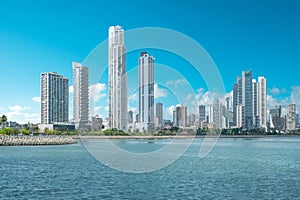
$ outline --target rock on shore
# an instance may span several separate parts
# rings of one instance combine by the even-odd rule
[[[70,137],[66,136],[0,136],[0,146],[14,146],[33,145],[55,145],[72,144],[76,143],[76,141]]]

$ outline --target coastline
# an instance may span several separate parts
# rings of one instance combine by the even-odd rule
[[[0,136],[0,146],[30,146],[49,145],[60,145],[73,144],[78,143],[72,137],[68,136]]]
[[[300,139],[300,135],[219,135],[221,136],[215,135],[208,135],[210,136],[202,135],[196,135],[198,136],[190,135],[185,135],[165,136],[113,136],[95,135],[83,135],[79,136],[74,136],[71,138],[76,139],[141,139],[145,140],[147,139],[151,140],[156,139],[180,139],[199,138],[203,138],[201,139],[208,138],[229,138],[227,139],[234,138],[239,138],[243,139],[252,138],[264,138],[283,137],[299,137]]]

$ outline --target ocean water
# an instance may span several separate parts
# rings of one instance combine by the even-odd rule
[[[34,146],[0,147],[0,199],[300,199],[300,138],[294,137],[284,138],[236,139],[219,139],[217,144],[208,156],[203,159],[198,159],[198,153],[202,143],[203,139],[196,139],[190,147],[177,161],[165,168],[154,172],[136,174],[117,171],[104,165],[89,154],[81,142],[73,145],[55,146]],[[121,148],[134,152],[146,152],[153,151],[166,145],[170,140],[123,140],[112,141]]]

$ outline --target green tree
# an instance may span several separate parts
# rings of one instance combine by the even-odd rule
[[[111,135],[112,135],[111,132],[111,130],[109,129],[104,130],[103,132],[106,136]]]
[[[21,128],[21,133],[25,135],[29,135],[30,134],[30,130],[23,128],[22,130]]]
[[[4,128],[0,130],[0,134],[8,135],[12,134],[12,129],[5,127]]]
[[[1,123],[3,127],[4,125],[7,121],[7,117],[4,115],[2,115],[1,119]]]

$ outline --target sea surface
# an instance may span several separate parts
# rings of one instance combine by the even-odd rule
[[[273,138],[253,138],[249,139],[227,138],[219,139],[216,145],[207,157],[199,159],[198,155],[203,139],[196,139],[186,152],[174,163],[157,171],[137,174],[117,171],[104,165],[93,157],[79,139],[77,144],[58,146],[28,146],[0,147],[0,199],[300,199],[300,137],[275,137]],[[122,139],[112,141],[119,147],[136,153],[154,151],[168,144],[171,140],[136,140]]]

